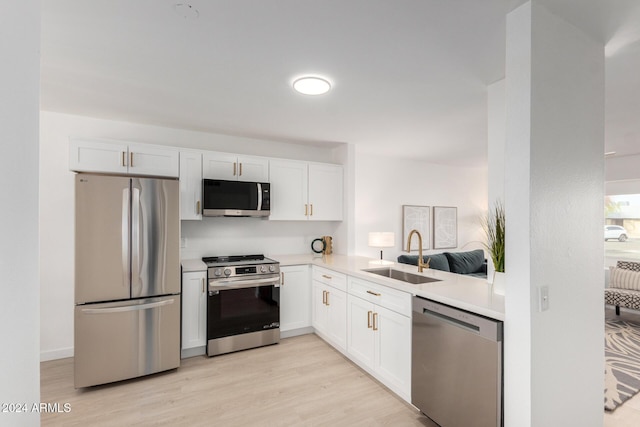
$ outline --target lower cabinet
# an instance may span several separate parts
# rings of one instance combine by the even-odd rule
[[[206,283],[207,274],[205,270],[196,272],[183,272],[182,277],[182,357],[188,357],[200,354],[204,354],[206,345],[207,290]]]
[[[347,333],[346,310],[346,292],[313,279],[312,312],[313,326],[316,333],[342,352],[346,351],[346,337]]]
[[[347,295],[347,313],[347,352],[349,357],[406,400],[410,402],[411,358],[411,318],[352,295]]]
[[[297,334],[288,332],[311,327],[311,289],[309,271],[309,265],[300,265],[296,266],[286,266],[280,267],[281,274],[280,295],[280,331],[285,336],[292,336]]]

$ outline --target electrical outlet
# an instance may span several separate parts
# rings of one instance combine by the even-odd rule
[[[181,237],[180,241],[181,247],[182,248],[186,248],[187,246],[187,239],[185,237]]]
[[[538,311],[540,312],[547,311],[549,308],[549,290],[548,286],[541,286],[543,287],[538,287]]]

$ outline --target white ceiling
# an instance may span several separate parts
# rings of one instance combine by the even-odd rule
[[[504,77],[505,14],[522,0],[100,0],[42,0],[42,70],[41,103],[45,110],[235,135],[308,144],[355,143],[384,155],[406,155],[432,162],[465,165],[481,165],[486,163],[486,85]],[[540,0],[552,10],[607,43],[606,148],[624,154],[640,151],[640,0]],[[323,75],[333,82],[332,92],[315,98],[294,93],[290,85],[295,78],[306,73]],[[199,12],[197,19],[186,19],[174,11],[174,4],[186,2]]]

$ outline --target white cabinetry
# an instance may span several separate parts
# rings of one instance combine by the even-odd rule
[[[182,275],[182,356],[187,357],[199,354],[204,354],[206,343],[207,292],[206,285],[206,271],[197,271],[195,272],[184,272]]]
[[[348,282],[347,313],[347,351],[349,357],[406,400],[410,402],[411,384],[411,296],[407,293],[349,276]]]
[[[281,266],[280,305],[280,329],[281,333],[311,327],[311,288],[308,265],[300,265],[296,266]],[[289,336],[298,335],[295,333],[284,334]],[[310,331],[302,331],[303,334]]]
[[[298,161],[271,159],[270,164],[271,202],[271,209],[270,220],[312,220],[339,221],[343,219],[343,169],[341,165],[310,163]]]
[[[313,326],[317,334],[330,343],[336,348],[344,353],[346,349],[347,321],[346,317],[347,313],[346,288],[346,276],[320,267],[312,266],[312,320]]]
[[[180,218],[183,220],[202,220],[202,153],[195,151],[180,151]]]
[[[170,147],[158,146],[117,141],[71,138],[70,142],[69,165],[70,170],[83,172],[117,173],[137,175],[179,177],[179,153],[177,149]]]
[[[203,177],[209,179],[216,179],[234,181],[242,181],[269,182],[269,160],[266,158],[250,156],[239,156],[235,154],[214,152],[205,152],[203,156]]]

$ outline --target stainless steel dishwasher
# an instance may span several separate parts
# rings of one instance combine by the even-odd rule
[[[483,426],[502,427],[502,388],[503,322],[491,319],[418,297],[413,297],[412,357],[412,404],[427,416],[442,427]]]

